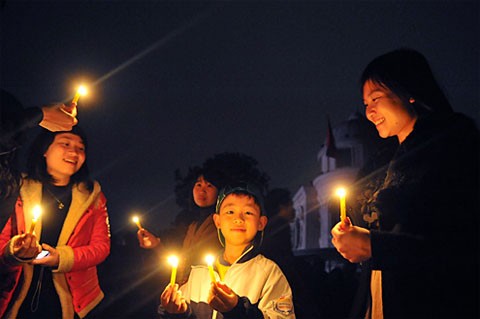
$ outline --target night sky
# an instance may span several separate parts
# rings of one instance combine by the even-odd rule
[[[18,97],[25,106],[39,105],[71,99],[79,82],[91,83],[91,95],[80,98],[78,118],[90,137],[89,165],[94,177],[99,180],[108,199],[112,231],[136,231],[129,218],[134,211],[143,214],[143,225],[155,231],[167,226],[178,210],[173,200],[174,170],[178,168],[183,172],[214,154],[226,151],[242,152],[257,159],[260,167],[271,176],[270,187],[288,187],[294,194],[300,185],[307,183],[319,172],[316,156],[327,134],[327,114],[335,126],[356,111],[364,112],[357,79],[366,64],[376,56],[400,47],[411,47],[425,54],[456,110],[465,113],[479,121],[479,69],[480,9],[478,1],[351,1],[267,2],[61,1],[5,1],[1,9],[1,53],[0,85]]]

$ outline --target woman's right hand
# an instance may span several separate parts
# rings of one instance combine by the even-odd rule
[[[13,245],[13,253],[17,258],[26,260],[31,259],[37,256],[41,252],[42,248],[34,234],[27,233],[18,235],[12,237]]]
[[[142,228],[138,230],[137,235],[140,247],[146,249],[152,249],[156,247],[160,244],[161,240],[147,230],[143,228]]]
[[[348,216],[346,219],[336,224],[331,230],[332,238],[332,242],[334,246],[341,255],[352,263],[359,263],[371,258],[371,250],[370,231],[364,228],[353,226]]]

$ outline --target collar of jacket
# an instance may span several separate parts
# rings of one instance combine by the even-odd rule
[[[232,264],[244,263],[250,260],[259,254],[259,251],[256,246],[253,245],[249,245],[251,246],[247,247],[240,257]],[[230,264],[226,261],[225,260],[222,253],[219,260],[221,264],[226,266],[230,266]]]
[[[96,199],[101,192],[101,188],[99,183],[95,181],[93,191],[90,193],[84,184],[74,184],[72,187],[72,201],[63,226],[57,245],[65,245],[78,222],[88,208]],[[33,207],[41,203],[42,199],[42,183],[28,179],[24,179],[20,192],[23,203],[23,208],[25,219],[25,225],[26,229],[29,229],[33,218]],[[40,217],[36,227],[36,232],[39,238],[41,237],[42,226]]]

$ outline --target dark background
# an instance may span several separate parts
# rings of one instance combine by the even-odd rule
[[[318,174],[316,156],[327,134],[327,114],[334,126],[356,111],[363,112],[362,100],[357,83],[359,75],[369,61],[380,54],[404,46],[418,49],[426,55],[456,110],[464,112],[479,121],[479,1],[319,1],[214,2],[116,1],[7,1],[1,3],[1,54],[0,85],[14,94],[27,106],[70,100],[80,82],[89,83],[91,93],[79,101],[79,121],[89,134],[90,145],[88,162],[95,178],[100,181],[108,199],[113,236],[119,231],[135,232],[135,227],[128,218],[135,212],[141,213],[144,226],[153,230],[166,228],[178,210],[173,197],[174,169],[184,171],[216,153],[227,151],[243,152],[257,159],[260,167],[272,177],[270,187],[288,187],[293,192]]]

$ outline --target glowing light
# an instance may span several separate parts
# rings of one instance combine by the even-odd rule
[[[72,103],[77,103],[80,97],[81,96],[85,96],[88,92],[87,88],[83,85],[80,85],[78,88],[76,93],[72,101]]]
[[[40,205],[36,205],[33,207],[32,214],[33,216],[32,221],[29,232],[30,234],[33,233],[35,227],[37,222],[41,215],[42,211],[41,207]]]
[[[343,188],[338,188],[336,192],[340,199],[340,220],[343,221],[346,219],[346,190]]]
[[[212,282],[216,282],[216,280],[213,268],[213,264],[215,260],[215,257],[212,255],[207,255],[205,258],[205,260],[207,264],[209,272],[211,279]]]
[[[132,220],[137,226],[140,231],[143,228],[140,222],[140,220],[138,216],[134,216],[133,215]]]
[[[171,277],[170,280],[170,284],[171,286],[175,285],[177,269],[179,261],[178,257],[177,257],[173,255],[169,256],[167,260],[172,267]]]

